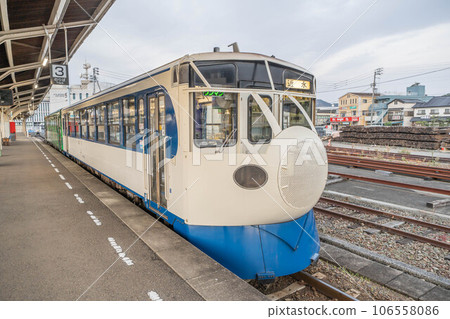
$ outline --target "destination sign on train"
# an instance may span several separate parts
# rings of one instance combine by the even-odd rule
[[[310,89],[310,81],[299,80],[293,79],[286,79],[286,87],[295,89],[308,90]]]

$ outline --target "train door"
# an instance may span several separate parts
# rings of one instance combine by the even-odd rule
[[[149,114],[148,118],[149,136],[149,168],[150,190],[150,197],[151,201],[159,205],[167,208],[166,190],[165,153],[166,130],[165,119],[165,98],[163,94],[150,96],[148,99],[148,106]]]

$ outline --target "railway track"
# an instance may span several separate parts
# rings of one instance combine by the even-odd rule
[[[397,182],[386,180],[372,178],[360,176],[355,175],[329,171],[329,174],[333,175],[337,175],[347,179],[351,179],[365,181],[373,183],[377,183],[397,187],[410,189],[428,192],[432,193],[436,193],[445,195],[450,196],[450,190],[444,190],[446,189],[428,187],[417,185]]]
[[[375,170],[384,170],[407,175],[431,178],[447,181],[450,181],[450,169],[420,165],[392,162],[385,161],[346,155],[328,153],[328,162],[332,164],[370,169]]]
[[[328,298],[333,300],[346,301],[357,301],[357,299],[343,291],[320,279],[315,277],[307,272],[301,271],[294,274],[287,276],[295,280],[296,281],[284,288],[275,292],[266,295],[270,300],[274,301],[281,300],[285,298],[306,288],[306,286],[313,288]]]
[[[291,275],[294,279],[305,282],[305,283],[314,288],[329,298],[334,299],[341,301],[357,301],[359,300],[350,295],[331,285],[303,271]]]
[[[388,226],[354,216],[344,213],[334,211],[329,208],[323,208],[317,206],[313,209],[317,212],[352,221],[361,224],[383,230],[383,231],[418,241],[430,244],[434,246],[450,250],[450,244],[444,241],[438,240]],[[358,213],[376,215],[387,217],[390,219],[395,219],[418,225],[449,234],[450,232],[450,228],[446,226],[427,222],[408,217],[402,216],[365,207],[343,202],[321,197],[320,202],[329,204],[336,207],[340,207],[354,211]]]
[[[423,162],[431,162],[450,163],[450,158],[441,158],[434,156],[426,156],[407,154],[387,152],[383,152],[367,150],[356,149],[327,146],[326,148],[328,154],[340,155],[350,155],[361,156],[374,157],[381,156],[386,159],[403,160],[405,159]]]

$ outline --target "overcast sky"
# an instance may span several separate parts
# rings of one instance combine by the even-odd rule
[[[442,95],[450,92],[450,1],[444,0],[264,0],[255,1],[175,0],[160,1],[138,0],[117,0],[101,22],[70,61],[71,84],[78,84],[84,60],[101,69],[102,80],[118,83],[130,76],[138,75],[190,53],[209,52],[217,45],[223,51],[230,50],[226,45],[237,41],[242,52],[253,52],[272,55],[309,69],[318,79],[318,97],[332,103],[347,92],[369,92],[374,69],[384,67],[384,72],[380,79],[379,92],[384,93],[394,93],[405,94],[407,86],[415,82],[425,84],[427,95]],[[403,80],[385,83],[381,82],[410,76],[414,76]],[[414,75],[443,69],[447,70],[418,76]]]

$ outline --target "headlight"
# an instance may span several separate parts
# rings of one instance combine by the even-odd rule
[[[235,182],[240,186],[246,189],[257,189],[265,185],[268,179],[268,175],[264,169],[258,166],[254,165],[246,165],[242,166],[235,171],[233,177]]]

